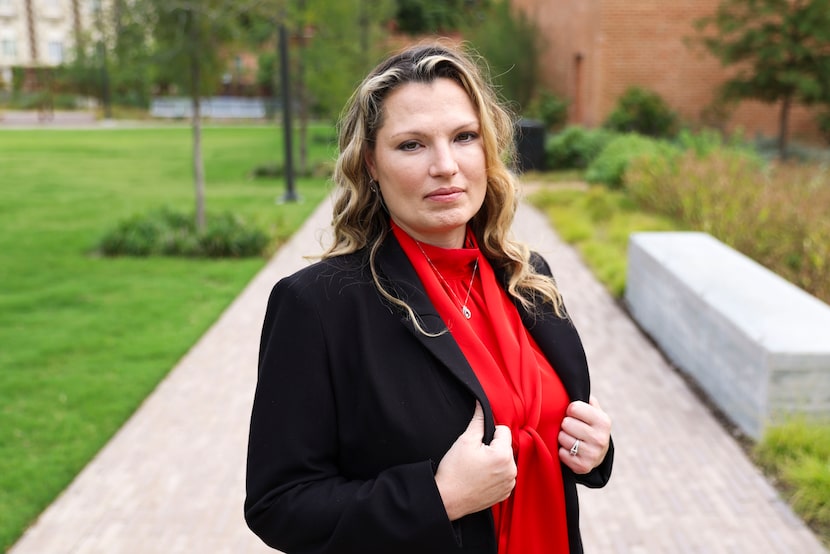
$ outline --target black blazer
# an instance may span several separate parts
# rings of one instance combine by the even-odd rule
[[[261,342],[258,380],[250,427],[245,514],[248,525],[267,544],[288,553],[422,554],[465,553],[495,554],[498,548],[490,509],[449,523],[433,475],[442,457],[469,423],[477,398],[485,413],[485,441],[489,443],[494,431],[493,413],[479,382],[450,333],[431,338],[418,332],[402,310],[383,300],[372,282],[366,251],[318,262],[280,281],[272,291],[265,318]],[[547,311],[533,318],[519,308],[528,329],[561,379],[571,398],[587,401],[590,389],[587,365],[581,342],[572,324]],[[397,240],[390,232],[375,259],[386,288],[409,304],[432,333],[445,328]],[[601,467],[582,477],[563,467],[571,553],[581,552],[576,483],[602,487],[611,475],[613,445]],[[533,258],[540,271],[550,275],[547,264],[538,255]]]

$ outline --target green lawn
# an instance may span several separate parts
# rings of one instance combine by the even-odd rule
[[[184,127],[93,130],[0,130],[0,425],[0,546],[4,551],[92,457],[264,264],[266,259],[224,260],[155,258],[141,259],[104,259],[92,253],[99,236],[125,217],[163,206],[192,212],[193,198],[190,128]],[[281,160],[280,130],[267,126],[235,127],[205,127],[203,136],[208,212],[231,210],[267,230],[275,239],[272,249],[301,223],[330,189],[325,178],[297,180],[301,203],[277,204],[285,189],[281,180],[251,180],[247,175],[256,165]],[[313,160],[333,159],[332,128],[312,128],[317,140],[311,141]]]

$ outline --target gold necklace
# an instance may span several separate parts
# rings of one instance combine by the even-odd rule
[[[440,279],[445,287],[455,299],[460,306],[461,311],[465,318],[469,320],[471,318],[472,314],[467,305],[471,295],[471,291],[478,266],[478,258],[476,258],[473,271],[471,277],[470,282],[467,288],[466,296],[464,302],[462,303],[459,298],[421,246],[420,242],[415,241],[418,247],[433,270]]]

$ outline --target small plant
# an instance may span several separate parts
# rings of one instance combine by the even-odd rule
[[[567,99],[562,98],[549,91],[543,91],[535,97],[527,111],[528,117],[540,120],[545,126],[547,130],[552,131],[559,129],[566,123],[567,119],[569,103]]]
[[[302,171],[297,168],[294,169],[294,177],[328,178],[332,176],[334,171],[334,161],[324,160],[319,160],[314,162],[311,166]],[[279,179],[285,177],[285,170],[284,166],[278,163],[263,163],[254,167],[249,174],[249,177],[253,179]]]
[[[602,150],[605,146],[616,134],[605,129],[589,129],[579,126],[570,126],[559,133],[551,136],[546,142],[545,148],[546,152],[546,166],[551,169],[585,169]]]
[[[678,128],[678,116],[658,94],[640,87],[630,87],[618,100],[617,105],[604,124],[605,128],[625,133],[635,133],[658,138],[669,138],[676,135]]]
[[[658,140],[635,134],[626,134],[614,138],[591,163],[587,169],[586,180],[591,183],[602,183],[612,188],[618,188],[622,186],[625,172],[631,162],[636,159],[643,158],[671,158],[680,152],[679,148],[667,142]]]
[[[249,175],[250,177],[255,179],[264,178],[274,179],[283,177],[284,173],[284,168],[282,165],[275,163],[266,163],[255,166],[251,171]]]
[[[229,213],[208,216],[206,228],[200,232],[196,230],[193,217],[166,209],[159,209],[144,215],[135,216],[121,223],[103,237],[98,246],[98,251],[105,256],[150,256],[155,255],[193,257],[231,257],[236,258],[257,256],[261,254],[269,241],[268,236],[263,232],[246,224],[240,218]]]

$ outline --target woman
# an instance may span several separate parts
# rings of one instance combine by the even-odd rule
[[[512,144],[512,123],[468,55],[434,44],[411,48],[381,63],[359,86],[342,117],[335,180],[341,191],[334,208],[334,241],[321,261],[277,283],[269,301],[262,336],[258,382],[251,422],[245,514],[249,526],[269,545],[289,553],[442,553],[459,552],[515,554],[582,552],[575,483],[598,487],[608,482],[613,458],[609,418],[589,395],[588,372],[582,345],[566,314],[546,262],[507,236],[517,204],[515,183],[504,162]]]

